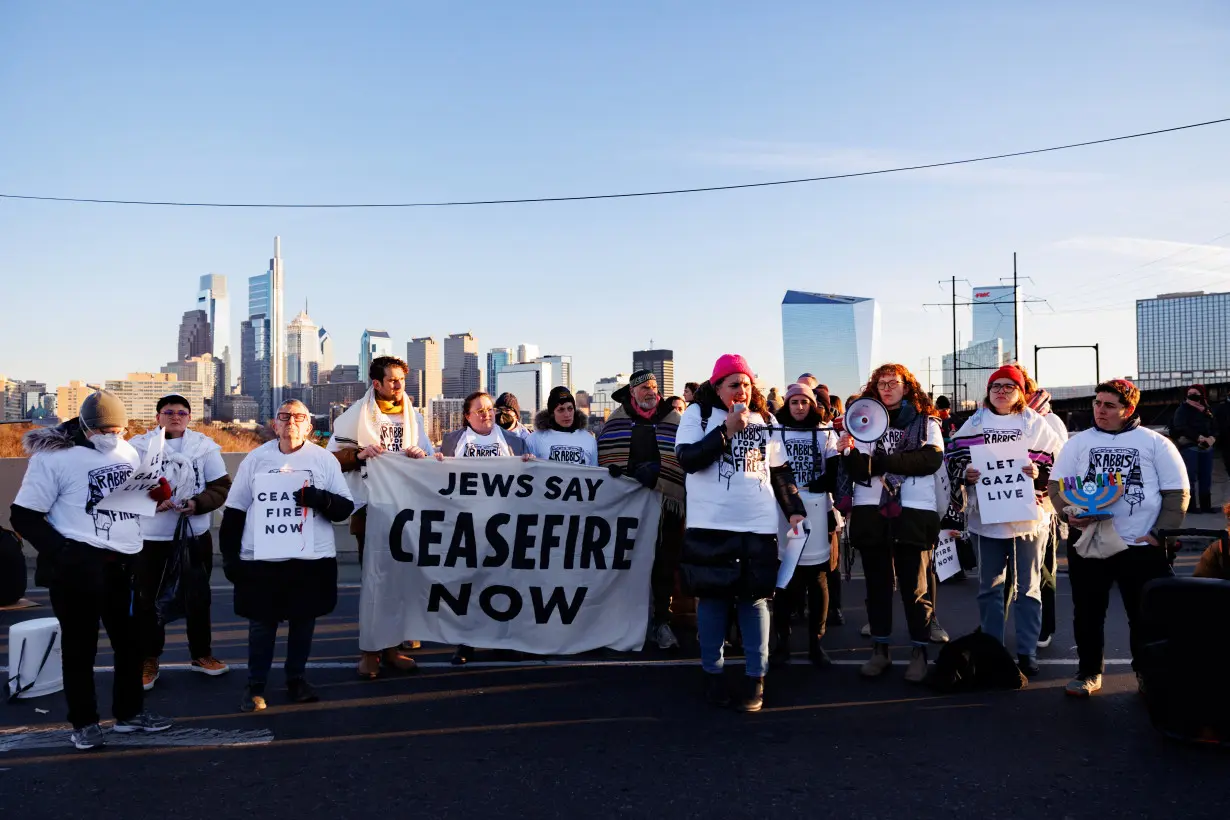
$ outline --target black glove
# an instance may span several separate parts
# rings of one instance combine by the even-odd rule
[[[625,472],[623,468],[615,464],[608,465],[608,472],[612,478],[618,478],[622,476]]]
[[[660,465],[656,463],[648,462],[637,467],[633,475],[634,478],[647,488],[654,488],[658,480],[660,472]]]
[[[822,479],[814,479],[807,483],[806,487],[809,493],[816,494],[822,494],[827,491],[824,488],[824,483]]]
[[[291,496],[299,507],[314,509],[323,513],[327,512],[330,501],[329,493],[312,486],[308,486],[295,491]]]
[[[224,577],[233,584],[238,584],[242,569],[242,562],[238,555],[232,557],[224,556],[222,561]]]

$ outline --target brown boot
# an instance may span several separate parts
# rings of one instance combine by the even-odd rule
[[[363,651],[357,669],[359,677],[370,680],[378,677],[380,672],[380,666],[381,654],[377,652],[371,652]]]
[[[913,683],[922,683],[926,677],[928,669],[928,664],[927,651],[925,646],[914,646],[912,652],[912,656],[904,677],[906,681]]]
[[[888,643],[874,643],[872,657],[860,667],[860,674],[864,677],[872,678],[881,676],[887,672],[891,666],[891,660]]]
[[[397,647],[385,649],[381,655],[381,660],[384,665],[405,673],[414,673],[418,671],[417,663],[414,659],[402,653]]]

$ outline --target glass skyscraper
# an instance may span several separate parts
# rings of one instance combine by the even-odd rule
[[[230,303],[225,275],[209,274],[200,277],[197,305],[197,309],[205,311],[209,321],[211,334],[209,351],[219,363],[218,384],[214,393],[215,401],[227,392],[234,380],[234,374],[232,370],[232,346],[230,310]]]
[[[1155,298],[1136,301],[1137,363],[1137,384],[1142,390],[1230,380],[1230,292],[1208,294],[1199,291],[1163,294]]]
[[[829,388],[830,394],[845,397],[862,389],[874,367],[879,366],[880,312],[877,302],[870,298],[815,293],[789,290],[782,301],[782,326],[785,370],[784,384],[793,383],[802,373],[810,373]]]

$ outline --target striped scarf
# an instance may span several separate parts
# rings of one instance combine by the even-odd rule
[[[609,417],[597,436],[598,462],[600,467],[615,466],[626,470],[630,461],[633,429],[638,423],[653,425],[660,459],[660,471],[656,487],[663,497],[663,509],[682,515],[684,500],[684,474],[679,464],[675,451],[676,432],[681,417],[674,410],[655,423],[632,418],[621,405]]]

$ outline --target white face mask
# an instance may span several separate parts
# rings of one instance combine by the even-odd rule
[[[96,450],[103,453],[110,453],[115,451],[120,443],[123,439],[121,434],[117,433],[112,433],[108,434],[98,434],[91,437],[90,440]]]

